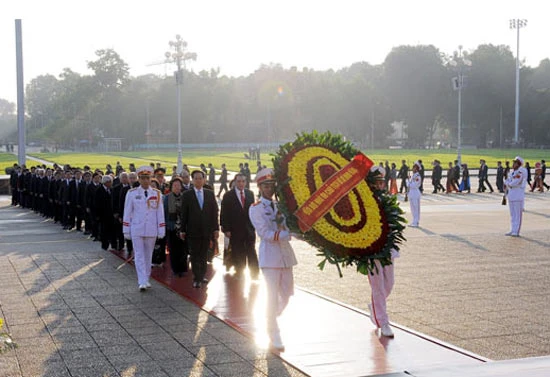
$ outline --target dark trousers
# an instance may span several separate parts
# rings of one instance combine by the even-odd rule
[[[237,273],[241,273],[245,268],[248,261],[248,265],[250,272],[251,278],[255,279],[259,276],[258,258],[254,247],[254,243],[249,241],[234,241],[230,238],[231,251],[231,258],[237,272]]]
[[[92,232],[92,228],[93,220],[91,214],[86,210],[84,210],[84,217],[85,227],[85,231],[90,233]]]
[[[126,240],[126,245],[127,253],[130,255],[133,251],[133,244],[132,240]]]
[[[115,245],[114,245],[116,250],[122,250],[124,247],[125,241],[123,233],[123,228],[122,223],[118,220],[120,219],[115,219],[114,222],[113,229],[114,233]]]
[[[73,212],[74,210],[72,217],[74,222],[73,223],[77,230],[81,230],[82,226],[82,222],[84,217],[84,210],[80,207],[75,207],[77,206],[73,207]]]
[[[95,219],[92,215],[91,234],[92,238],[99,238],[100,232],[100,228],[99,221],[96,217]]]
[[[170,262],[172,270],[175,274],[186,272],[188,271],[188,257],[189,253],[188,242],[186,239],[185,241],[178,237],[176,230],[172,230],[167,232],[167,241],[170,252]]]
[[[62,205],[62,217],[61,221],[62,225],[66,226],[70,226],[73,227],[74,225],[74,221],[73,219],[73,224],[71,224],[71,210],[70,205],[68,205],[65,201]]]
[[[109,247],[109,243],[114,249],[116,245],[115,245],[113,229],[113,222],[109,219],[102,219],[99,221],[100,231],[101,246],[103,250],[107,250]]]
[[[494,191],[492,187],[487,178],[483,178],[479,180],[479,185],[478,192],[482,192],[486,191],[486,190],[485,183],[491,192],[493,192]]]
[[[58,203],[54,203],[54,218],[55,222],[61,222],[62,220],[62,216],[63,210],[62,212],[62,207],[61,203],[57,202]]]
[[[11,204],[14,205],[14,206],[19,204],[19,197],[17,189],[12,187],[11,190]]]
[[[504,193],[504,185],[503,180],[504,179],[501,178],[497,179],[496,184],[498,191],[502,193],[503,191]]]
[[[207,253],[210,241],[210,238],[204,238],[194,237],[188,239],[190,255],[191,255],[191,261],[193,276],[193,280],[196,282],[201,282],[205,276],[207,268]]]
[[[445,189],[441,183],[441,179],[434,179],[432,182],[432,184],[434,188],[433,193],[437,193],[440,189],[443,192],[445,192]]]
[[[401,185],[399,191],[401,193],[402,193],[404,189],[406,193],[407,191],[406,180],[404,177],[401,181]]]
[[[220,183],[220,186],[219,191],[217,195],[219,198],[222,192],[223,189],[226,193],[228,191],[228,187],[226,182],[222,183]]]

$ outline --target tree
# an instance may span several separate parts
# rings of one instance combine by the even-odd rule
[[[384,87],[395,120],[403,120],[407,125],[407,131],[409,142],[416,146],[424,146],[434,122],[441,113],[447,98],[448,87],[446,83],[448,75],[443,65],[442,56],[437,48],[431,45],[421,45],[417,46],[401,46],[393,48],[384,61]]]
[[[463,91],[463,109],[464,139],[466,143],[474,143],[481,147],[487,147],[489,136],[493,135],[494,141],[498,140],[500,113],[502,107],[506,124],[510,122],[514,115],[515,60],[508,46],[497,46],[489,44],[481,45],[468,56],[472,63],[471,69],[466,78],[466,86]]]
[[[95,52],[98,57],[99,58],[95,61],[88,62],[88,68],[94,71],[95,78],[98,84],[101,88],[109,91],[114,90],[118,90],[120,89],[129,82],[129,67],[123,59],[112,49],[102,49]]]

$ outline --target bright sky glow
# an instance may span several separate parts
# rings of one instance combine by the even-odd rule
[[[481,43],[504,44],[516,49],[516,32],[509,29],[509,18],[528,18],[528,27],[521,29],[520,56],[528,65],[537,66],[542,59],[550,57],[550,24],[547,20],[550,9],[550,2],[543,0],[512,1],[508,0],[417,1],[403,0],[384,1],[358,0],[281,0],[277,1],[253,0],[205,0],[199,1],[177,0],[162,0],[151,2],[112,0],[79,1],[73,0],[3,0],[0,14],[0,97],[16,102],[15,45],[15,18],[22,18],[25,77],[26,84],[36,76],[49,73],[57,76],[65,66],[84,74],[90,74],[86,66],[87,61],[96,59],[95,50],[113,47],[129,65],[133,76],[149,73],[171,74],[174,68],[161,63],[170,41],[179,33],[188,43],[189,50],[198,54],[197,60],[189,65],[195,71],[219,67],[222,74],[232,76],[249,75],[262,64],[280,63],[286,68],[339,69],[360,60],[379,65],[393,47],[405,44],[432,44],[449,55],[461,44],[465,50],[473,50]]]

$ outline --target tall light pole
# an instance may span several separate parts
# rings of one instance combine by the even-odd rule
[[[21,19],[15,19],[16,43],[16,62],[17,84],[17,114],[18,136],[18,161],[19,165],[24,165],[26,162],[26,138],[24,100],[23,58],[22,37],[22,28]]]
[[[461,138],[462,108],[462,90],[465,85],[464,74],[465,68],[472,66],[472,62],[464,57],[462,53],[462,47],[460,44],[458,53],[456,53],[454,58],[450,62],[451,66],[453,66],[457,72],[457,76],[452,78],[453,89],[458,91],[458,110],[457,123],[458,127],[457,138],[457,159],[460,166],[461,163],[461,144],[462,136]]]
[[[516,80],[515,103],[515,124],[514,143],[518,145],[519,139],[519,113],[520,109],[519,100],[519,94],[520,72],[519,50],[520,42],[520,29],[527,26],[527,19],[514,19],[510,21],[510,29],[517,29],[517,42],[516,65]]]
[[[181,136],[182,138],[181,121],[181,86],[183,82],[183,76],[182,65],[184,69],[186,60],[196,60],[197,54],[186,51],[187,47],[187,42],[183,40],[179,34],[178,34],[175,41],[170,41],[169,45],[173,50],[173,52],[169,51],[165,53],[166,61],[168,63],[175,63],[177,67],[177,71],[175,73],[177,92],[177,108],[178,130],[178,149],[177,172],[179,174],[183,171],[182,154],[182,143]]]

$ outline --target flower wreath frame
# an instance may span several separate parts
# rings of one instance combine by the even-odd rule
[[[339,275],[343,276],[341,267],[356,266],[358,272],[364,275],[378,273],[377,260],[382,267],[392,264],[392,249],[400,251],[400,244],[406,240],[403,234],[406,222],[396,196],[390,194],[385,191],[374,190],[374,176],[370,173],[365,179],[378,205],[382,226],[382,234],[376,242],[368,247],[370,253],[359,255],[355,253],[347,253],[340,250],[335,250],[335,245],[327,241],[315,232],[302,232],[298,225],[298,220],[293,211],[290,207],[295,207],[294,203],[289,203],[292,194],[289,183],[292,177],[288,177],[288,163],[297,151],[312,146],[321,146],[340,154],[350,162],[359,151],[349,142],[345,141],[341,135],[335,135],[329,132],[321,133],[314,131],[310,133],[303,132],[297,135],[295,140],[280,146],[273,159],[274,171],[277,178],[277,186],[276,190],[279,201],[279,210],[285,215],[289,229],[294,233],[301,234],[303,239],[318,250],[318,255],[324,259],[317,266],[323,271],[327,262],[337,267]]]

